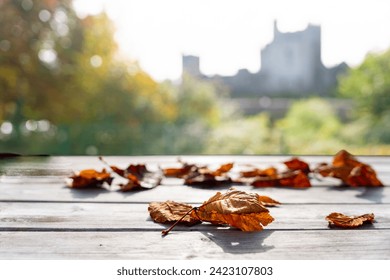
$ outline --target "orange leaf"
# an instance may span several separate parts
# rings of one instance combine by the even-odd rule
[[[104,182],[105,182],[110,185],[111,185],[113,178],[112,178],[110,173],[108,173],[104,168],[101,172],[91,169],[86,169],[76,173],[70,177],[71,181],[68,185],[69,187],[74,188],[100,187],[102,186]]]
[[[275,177],[257,177],[251,184],[255,187],[265,187],[280,186],[284,187],[303,188],[311,187],[311,185],[310,181],[308,177],[305,173],[300,170],[296,170],[298,171],[291,171],[279,174]]]
[[[223,195],[219,192],[212,197],[198,208],[191,212],[191,216],[200,220],[210,222],[214,224],[227,224],[240,229],[243,231],[259,231],[274,220],[267,209],[259,202],[258,194],[248,193],[232,189],[231,189]]]
[[[324,164],[320,165],[315,171],[325,177],[332,177],[337,178],[341,180],[343,184],[350,186],[367,186],[372,187],[383,186],[382,182],[377,178],[376,173],[372,167],[359,161],[352,155],[344,150],[340,150],[334,157],[332,165],[328,165]]]
[[[172,201],[167,201],[165,202],[151,202],[149,205],[148,210],[152,219],[158,223],[172,223],[178,221],[185,215],[185,216],[180,222],[188,225],[192,225],[200,222],[199,220],[186,214],[193,208],[192,206],[184,203],[180,203]]]
[[[267,196],[260,196],[259,194],[258,198],[259,202],[264,206],[267,207],[271,207],[276,206],[281,204],[280,202],[273,199]]]
[[[360,226],[364,224],[365,223],[372,223],[374,220],[374,214],[366,214],[359,216],[347,216],[341,213],[337,213],[336,212],[329,214],[326,218],[326,219],[329,223],[330,226],[334,226],[344,228],[355,228]]]
[[[284,162],[288,169],[293,170],[300,170],[306,174],[310,173],[311,170],[310,169],[309,165],[305,162],[299,159],[299,158],[294,157],[289,160]]]
[[[240,172],[241,177],[247,178],[250,177],[269,177],[276,178],[277,176],[277,169],[273,167],[270,167],[266,169],[255,169],[247,171],[244,171]]]

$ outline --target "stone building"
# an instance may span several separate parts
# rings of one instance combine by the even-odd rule
[[[218,82],[228,87],[231,93],[232,97],[242,97],[277,96],[294,97],[305,96],[311,94],[316,94],[327,96],[337,83],[337,76],[346,71],[347,65],[343,63],[331,68],[325,67],[321,60],[321,27],[309,24],[305,30],[296,32],[290,32],[284,33],[279,31],[277,27],[277,23],[275,20],[274,25],[274,36],[273,41],[264,47],[261,51],[261,65],[260,70],[256,73],[252,73],[245,69],[239,70],[235,76],[223,76],[219,75],[211,76],[206,76],[201,73],[199,66],[199,57],[193,56],[183,56],[183,73],[185,72],[196,77]]]

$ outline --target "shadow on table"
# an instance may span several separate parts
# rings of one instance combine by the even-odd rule
[[[74,188],[70,188],[66,186],[63,187],[69,190],[71,194],[74,199],[87,199],[94,198],[102,194],[106,194],[111,191],[103,187],[96,188],[96,187],[78,189]]]
[[[262,231],[252,232],[244,232],[231,228],[222,228],[224,229],[202,232],[209,240],[213,242],[220,247],[221,247],[224,252],[232,254],[248,254],[261,253],[266,252],[273,249],[275,247],[264,244],[265,239],[269,237],[274,231],[266,229]]]
[[[334,191],[343,191],[356,193],[354,197],[362,198],[371,201],[375,203],[382,203],[385,196],[384,193],[384,187],[358,187],[338,186],[333,186],[329,188],[329,190]]]

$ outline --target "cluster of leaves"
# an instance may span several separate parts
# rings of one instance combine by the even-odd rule
[[[144,164],[138,164],[136,165],[130,164],[127,168],[123,169],[113,165],[109,165],[103,158],[99,157],[99,159],[107,165],[115,173],[121,177],[127,179],[127,182],[118,184],[120,190],[126,192],[126,191],[135,190],[150,189],[155,187],[159,185],[162,179],[162,174],[158,172],[152,172],[148,170]],[[86,169],[70,177],[71,181],[68,183],[69,187],[74,188],[101,187],[105,183],[111,184],[114,178],[110,175],[112,174],[103,169],[101,172],[91,169]]]
[[[324,163],[318,166],[315,171],[325,177],[333,177],[341,180],[343,185],[356,187],[359,186],[376,187],[383,186],[383,183],[377,178],[375,170],[369,165],[358,161],[355,157],[345,150],[341,150],[334,156],[332,164],[328,164]]]
[[[112,171],[121,177],[126,178],[128,182],[119,184],[121,191],[127,191],[141,189],[150,189],[160,185],[163,176],[184,179],[184,185],[198,185],[208,187],[212,187],[223,184],[228,185],[234,183],[246,183],[256,187],[282,187],[303,188],[312,187],[309,176],[311,173],[318,174],[324,177],[331,177],[340,179],[343,185],[356,187],[357,186],[365,186],[372,187],[383,186],[382,182],[377,178],[375,170],[370,166],[359,161],[352,155],[345,150],[341,150],[334,156],[332,164],[322,163],[312,171],[309,164],[298,158],[292,158],[282,163],[288,168],[281,171],[274,167],[263,169],[256,168],[249,170],[240,172],[239,178],[232,179],[229,173],[235,165],[232,163],[226,163],[213,170],[206,166],[181,162],[182,166],[177,168],[165,168],[160,171],[152,172],[148,170],[144,164],[131,164],[126,168],[122,169],[114,165],[110,165],[100,157],[100,160],[106,164]],[[111,183],[107,178],[112,176],[105,170],[99,172],[91,169],[87,169],[71,176],[72,181],[69,185],[74,188],[78,188],[96,186],[100,187],[104,182]]]
[[[184,179],[184,183],[187,185],[202,185],[213,186],[221,184],[227,184],[232,183],[232,179],[226,174],[233,168],[234,164],[233,163],[229,163],[221,165],[217,170],[211,170],[205,166],[199,166],[195,164],[182,163],[182,167],[176,168],[167,168],[163,169],[163,172],[166,177],[173,177],[180,178]]]
[[[162,223],[176,222],[168,229],[161,233],[165,236],[177,223],[192,224],[203,222],[209,222],[215,225],[229,225],[240,229],[243,231],[260,231],[265,226],[272,222],[275,219],[269,214],[269,210],[263,205],[276,205],[280,203],[268,197],[262,197],[255,193],[248,193],[230,188],[225,194],[218,192],[199,207],[193,207],[190,205],[171,201],[161,202],[151,202],[148,209],[152,219],[157,222]]]
[[[266,169],[255,169],[247,171],[241,172],[241,178],[244,178],[244,182],[248,178],[251,185],[255,187],[265,187],[278,186],[298,188],[302,188],[311,187],[310,180],[308,176],[310,169],[309,165],[305,162],[297,158],[293,158],[284,162],[284,163],[288,169],[285,171],[280,171],[274,167],[270,167]]]

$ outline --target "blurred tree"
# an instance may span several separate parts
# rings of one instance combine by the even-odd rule
[[[335,150],[343,148],[343,144],[338,136],[341,130],[341,124],[336,114],[329,103],[320,98],[312,98],[294,102],[284,118],[277,122],[276,127],[281,133],[282,140],[284,146],[282,150],[285,153],[301,153],[305,154],[322,153],[334,153]]]
[[[375,118],[379,118],[390,111],[390,49],[385,52],[376,54],[372,53],[367,55],[365,59],[361,65],[355,68],[350,69],[347,75],[346,75],[340,79],[339,88],[339,92],[341,96],[355,99],[359,108],[356,112],[358,116],[370,115]]]
[[[362,64],[357,67],[350,70],[349,73],[340,80],[339,89],[340,96],[351,98],[355,100],[357,105],[357,110],[355,110],[355,116],[354,127],[360,127],[361,138],[366,142],[373,143],[390,143],[389,122],[390,124],[390,49],[382,53],[374,53],[368,54]]]
[[[156,137],[161,134],[161,123],[174,120],[176,107],[170,93],[165,90],[145,73],[135,62],[130,62],[118,56],[117,47],[113,37],[114,27],[105,13],[80,19],[73,9],[71,0],[44,0],[40,1],[22,0],[0,0],[0,122],[6,120],[11,121],[14,126],[13,139],[8,139],[9,144],[21,152],[35,151],[34,145],[39,147],[38,143],[30,142],[33,132],[25,130],[28,120],[47,119],[54,125],[51,143],[56,149],[45,148],[53,153],[72,153],[83,154],[88,148],[90,152],[110,153],[139,153],[151,150],[145,138]],[[25,135],[21,135],[20,127],[24,127]],[[34,139],[39,142],[38,138],[35,134]]]
[[[206,147],[206,152],[214,154],[273,154],[278,153],[278,142],[274,140],[274,135],[272,130],[270,118],[267,114],[261,114],[244,118],[241,116],[237,115],[230,120],[223,123],[214,129],[207,140]]]

